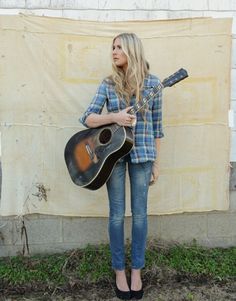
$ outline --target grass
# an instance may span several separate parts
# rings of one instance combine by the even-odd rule
[[[75,250],[61,254],[25,257],[19,256],[0,259],[0,282],[1,286],[9,286],[43,284],[48,288],[53,288],[66,285],[73,279],[83,284],[88,284],[109,281],[113,276],[110,263],[111,262],[109,246],[102,244],[97,246],[93,246],[89,245],[85,248]],[[236,247],[225,249],[218,248],[208,249],[194,245],[190,246],[184,245],[160,246],[156,241],[148,244],[146,255],[146,271],[155,270],[155,267],[165,267],[193,275],[205,275],[210,278],[220,280],[236,278]],[[128,265],[130,260],[130,247],[129,243],[127,248],[128,258]]]
[[[171,247],[160,252],[156,252],[156,248],[151,248],[147,250],[147,265],[151,266],[155,264],[158,265],[167,266],[176,270],[176,271],[189,273],[193,275],[205,275],[214,279],[218,279],[219,280],[228,278],[232,278],[236,277],[236,247],[227,249],[217,248],[208,249],[194,245],[190,246],[182,245],[176,245]]]
[[[16,285],[23,284],[31,282],[46,282],[49,284],[51,282],[55,284],[61,284],[65,282],[65,276],[62,275],[62,267],[67,257],[66,253],[62,255],[36,256],[30,257],[24,257],[20,256],[8,258],[0,259],[0,279],[6,281],[12,285]]]

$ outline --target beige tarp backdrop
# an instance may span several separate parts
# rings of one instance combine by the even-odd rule
[[[92,98],[100,81],[110,73],[110,47],[113,36],[119,32],[136,32],[143,41],[147,58],[151,66],[151,72],[163,79],[182,67],[188,70],[189,78],[173,87],[163,90],[163,113],[165,137],[162,141],[161,160],[161,173],[158,184],[150,188],[149,207],[149,214],[166,214],[192,211],[226,210],[228,206],[228,164],[230,147],[228,121],[230,76],[231,38],[231,19],[193,19],[141,22],[118,22],[108,23],[90,22],[19,15],[21,16],[0,16],[0,112],[2,140],[2,165],[3,171],[2,196],[0,210],[0,215],[21,215],[31,213],[39,213],[76,216],[108,216],[108,207],[105,187],[96,191],[91,191],[78,187],[71,181],[64,162],[64,147],[70,137],[83,128],[78,120]],[[130,215],[129,200],[127,206],[127,214]]]

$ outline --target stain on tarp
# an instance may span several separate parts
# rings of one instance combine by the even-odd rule
[[[37,192],[31,195],[33,195],[37,197],[39,201],[42,201],[43,200],[47,202],[48,201],[47,196],[47,192],[51,190],[49,188],[45,188],[44,184],[40,183],[36,183],[35,185],[38,191],[39,192]]]

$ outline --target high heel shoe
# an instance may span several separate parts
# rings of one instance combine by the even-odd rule
[[[144,293],[143,288],[143,286],[140,290],[136,291],[131,290],[130,292],[131,298],[131,299],[135,299],[138,300],[142,299]]]
[[[131,298],[131,292],[129,291],[122,291],[118,289],[117,285],[115,285],[115,291],[117,298],[121,299],[122,300],[130,300]]]

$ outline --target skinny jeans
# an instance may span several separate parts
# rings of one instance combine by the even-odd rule
[[[110,177],[106,184],[108,193],[109,205],[109,217],[108,230],[110,241],[110,245],[112,260],[112,268],[116,270],[125,270],[125,253],[124,230],[125,206],[125,199],[126,195],[125,191],[126,173],[127,167],[130,181],[131,204],[132,222],[131,259],[131,269],[140,269],[144,267],[145,263],[145,255],[147,232],[147,200],[153,162],[149,161],[142,163],[132,163],[128,154],[122,161],[116,164]]]

